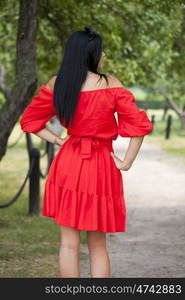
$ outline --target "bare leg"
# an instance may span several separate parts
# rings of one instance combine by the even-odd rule
[[[60,226],[61,232],[61,239],[59,253],[59,263],[60,277],[68,278],[69,277],[76,277],[74,278],[80,277],[80,265],[79,258],[80,238],[80,231],[74,228],[65,226]]]
[[[88,245],[90,260],[90,267],[91,277],[104,277],[102,278],[110,277],[110,262],[108,254],[106,247],[106,233],[105,233],[98,231],[87,231],[87,237]]]

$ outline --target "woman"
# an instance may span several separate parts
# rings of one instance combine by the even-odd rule
[[[46,85],[42,85],[38,93],[24,111],[20,122],[22,130],[26,132],[31,132],[43,139],[61,146],[51,165],[48,176],[46,180],[42,215],[54,218],[55,222],[60,226],[61,234],[61,242],[59,252],[59,268],[61,277],[80,277],[79,259],[80,237],[80,230],[86,230],[90,260],[90,269],[91,277],[111,277],[110,262],[106,246],[106,232],[126,232],[126,211],[121,171],[128,171],[132,165],[141,146],[144,136],[152,132],[153,126],[144,111],[140,111],[131,92],[125,88],[115,76],[102,74],[98,70],[102,69],[105,55],[103,48],[101,36],[89,26],[85,26],[84,31],[74,32],[68,40],[61,65],[56,77],[52,77]],[[115,156],[112,141],[117,139],[118,135],[131,138],[126,154],[122,160]],[[46,123],[55,115],[67,129],[67,136],[64,140],[46,128]],[[117,112],[118,124],[113,113]]]

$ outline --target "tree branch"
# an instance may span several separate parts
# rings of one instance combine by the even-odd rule
[[[180,116],[183,117],[181,116],[185,115],[185,112],[182,111],[171,98],[167,95],[166,96],[167,103],[171,106],[169,107],[172,107],[175,112]]]
[[[9,99],[10,95],[10,90],[6,85],[6,73],[5,68],[1,63],[0,66],[0,90],[4,95],[7,100]]]

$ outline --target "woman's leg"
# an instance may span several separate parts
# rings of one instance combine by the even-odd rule
[[[90,267],[91,277],[110,277],[110,262],[107,249],[106,248],[106,233],[105,233],[98,231],[87,231],[87,237],[88,245],[90,260]]]
[[[60,277],[67,277],[65,278],[72,277],[80,277],[80,264],[79,259],[80,239],[80,231],[74,228],[65,226],[60,226],[61,232],[60,242],[59,257],[59,263]]]

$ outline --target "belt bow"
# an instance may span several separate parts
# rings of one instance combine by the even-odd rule
[[[73,145],[76,145],[80,143],[80,147],[81,147],[80,151],[80,155],[82,159],[89,158],[91,157],[91,152],[92,148],[97,149],[100,147],[100,141],[94,137],[88,137],[83,136],[75,138],[72,142]]]

